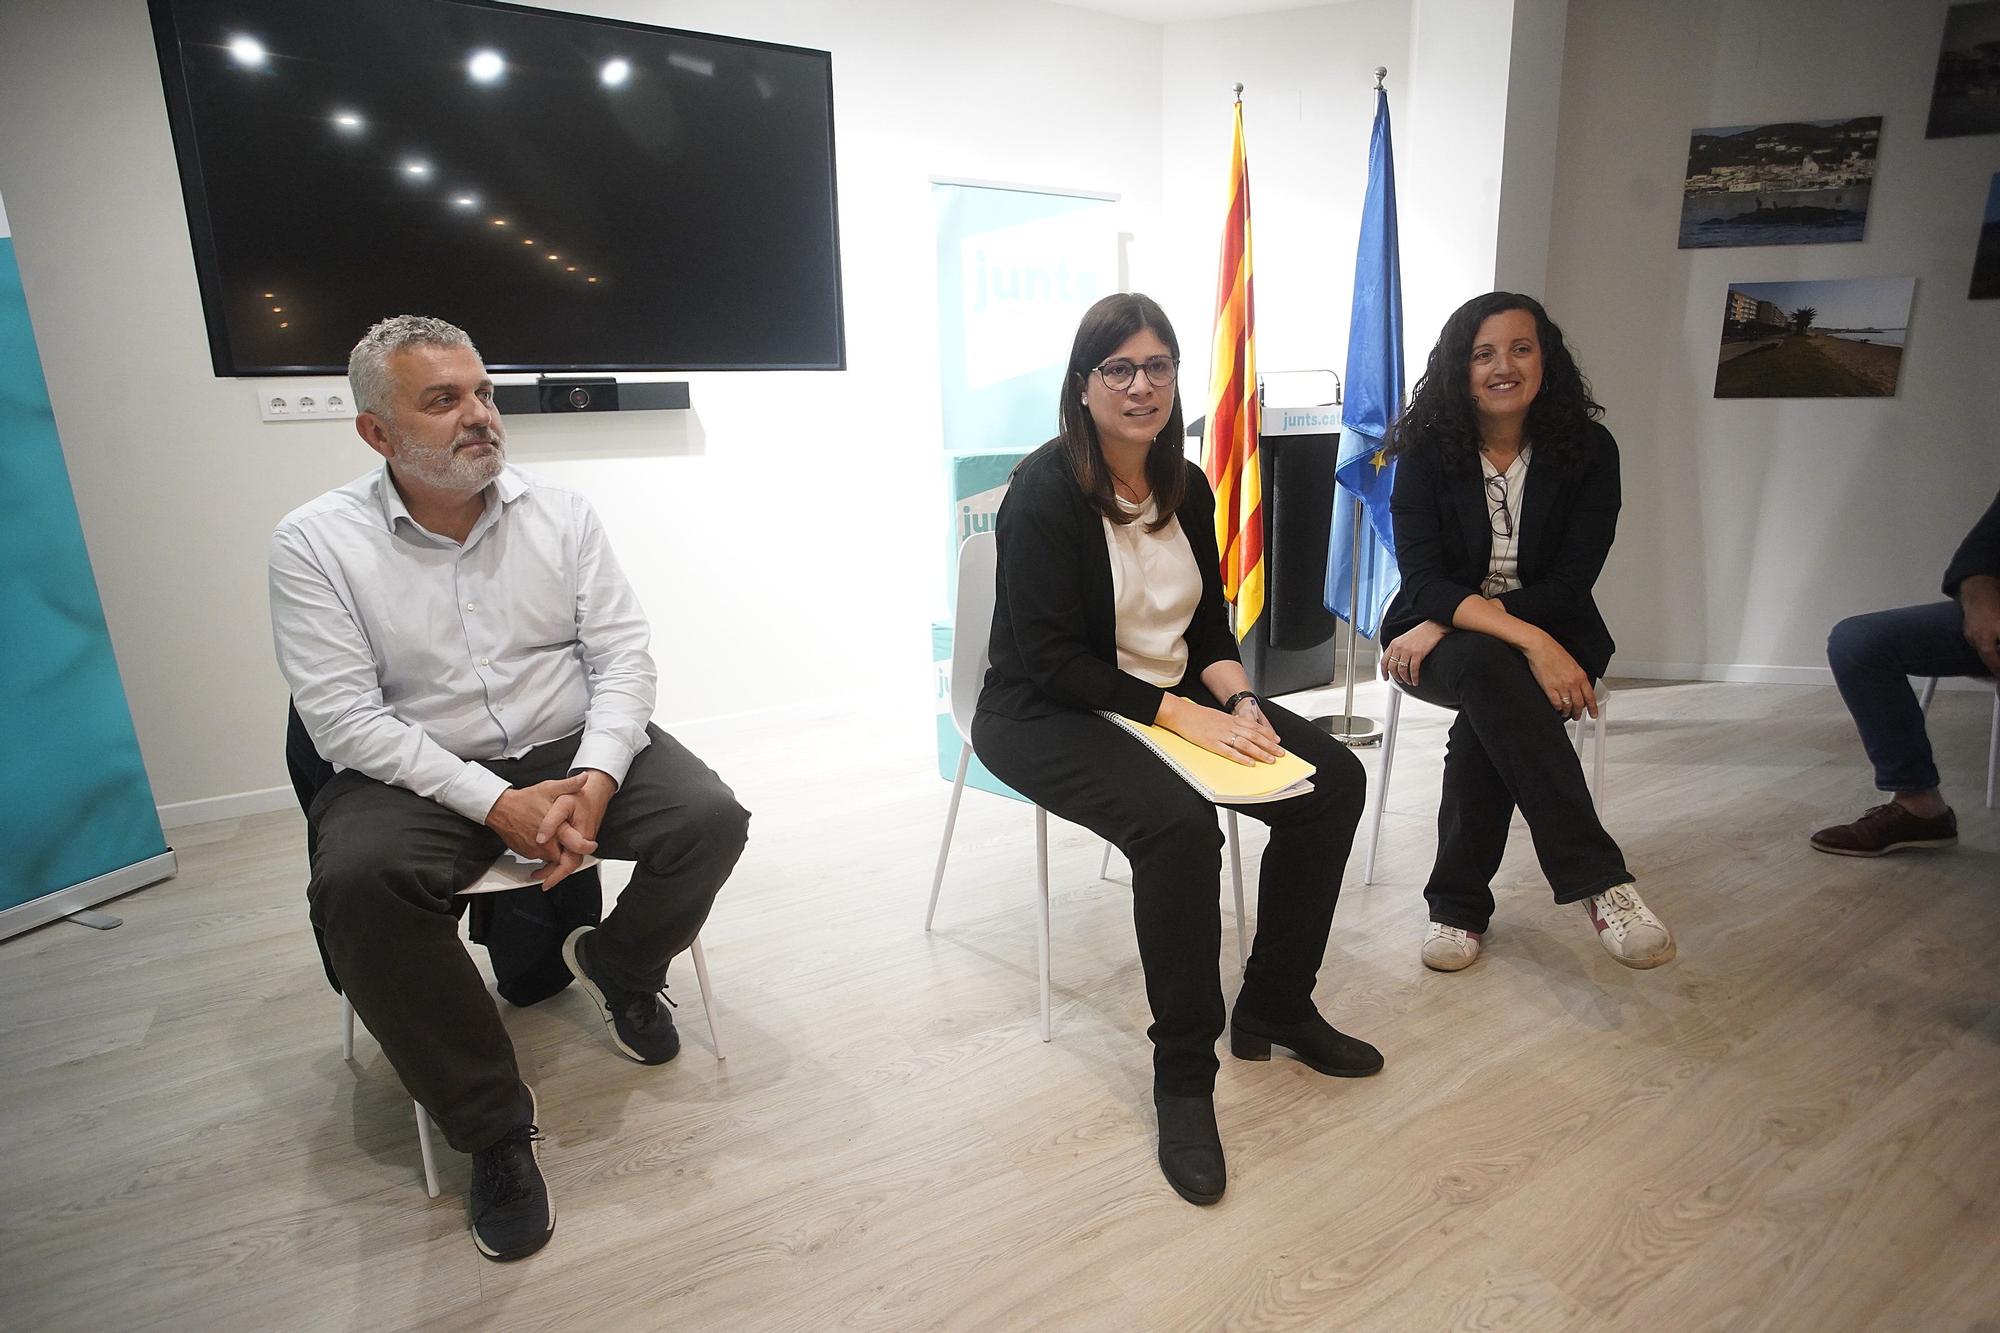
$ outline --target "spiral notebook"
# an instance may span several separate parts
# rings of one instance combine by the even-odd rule
[[[1282,800],[1313,791],[1314,766],[1287,750],[1277,761],[1246,766],[1209,751],[1160,726],[1139,723],[1106,710],[1100,714],[1129,732],[1202,796],[1216,804],[1242,805]]]

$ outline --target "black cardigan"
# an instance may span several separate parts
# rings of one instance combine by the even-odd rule
[[[1511,614],[1548,632],[1593,679],[1602,676],[1616,647],[1591,593],[1613,542],[1621,499],[1618,449],[1611,433],[1593,421],[1581,454],[1561,466],[1531,457],[1522,501],[1518,576],[1523,586],[1498,598]],[[1384,616],[1383,644],[1428,619],[1450,625],[1457,605],[1477,592],[1489,566],[1492,532],[1481,470],[1447,467],[1436,451],[1421,448],[1399,461],[1391,499],[1401,587]]]
[[[1032,452],[1016,469],[995,519],[998,567],[995,605],[989,643],[990,662],[978,708],[1019,720],[1045,716],[1070,708],[1113,711],[1142,723],[1154,722],[1165,691],[1116,667],[1114,592],[1102,516],[1090,506],[1056,440]],[[1201,573],[1203,593],[1184,636],[1190,651],[1184,680],[1219,660],[1240,660],[1225,610],[1214,531],[1215,499],[1202,471],[1190,462],[1187,494],[1175,514]],[[961,633],[977,633],[976,626],[961,626]]]

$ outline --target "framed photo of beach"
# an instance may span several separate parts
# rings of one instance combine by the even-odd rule
[[[1729,284],[1726,296],[1714,394],[1718,398],[1888,397],[1896,392],[1916,280],[1912,276]]]
[[[1881,116],[1697,129],[1691,134],[1678,246],[1687,249],[1861,241],[1874,180]]]

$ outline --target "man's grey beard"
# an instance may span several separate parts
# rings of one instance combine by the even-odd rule
[[[397,462],[417,480],[442,490],[468,492],[478,490],[498,476],[505,463],[505,433],[496,427],[481,433],[462,433],[456,436],[448,450],[436,450],[417,445],[401,434],[392,432]],[[470,457],[458,451],[460,446],[482,440],[490,441],[495,447],[494,453]]]

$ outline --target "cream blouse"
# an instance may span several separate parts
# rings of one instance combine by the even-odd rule
[[[1150,684],[1164,688],[1180,683],[1189,657],[1184,635],[1202,596],[1202,579],[1191,548],[1175,517],[1156,531],[1147,531],[1158,510],[1150,497],[1142,506],[1115,496],[1123,511],[1136,516],[1132,522],[1122,525],[1103,519],[1110,560],[1114,598],[1115,642],[1118,668]]]

